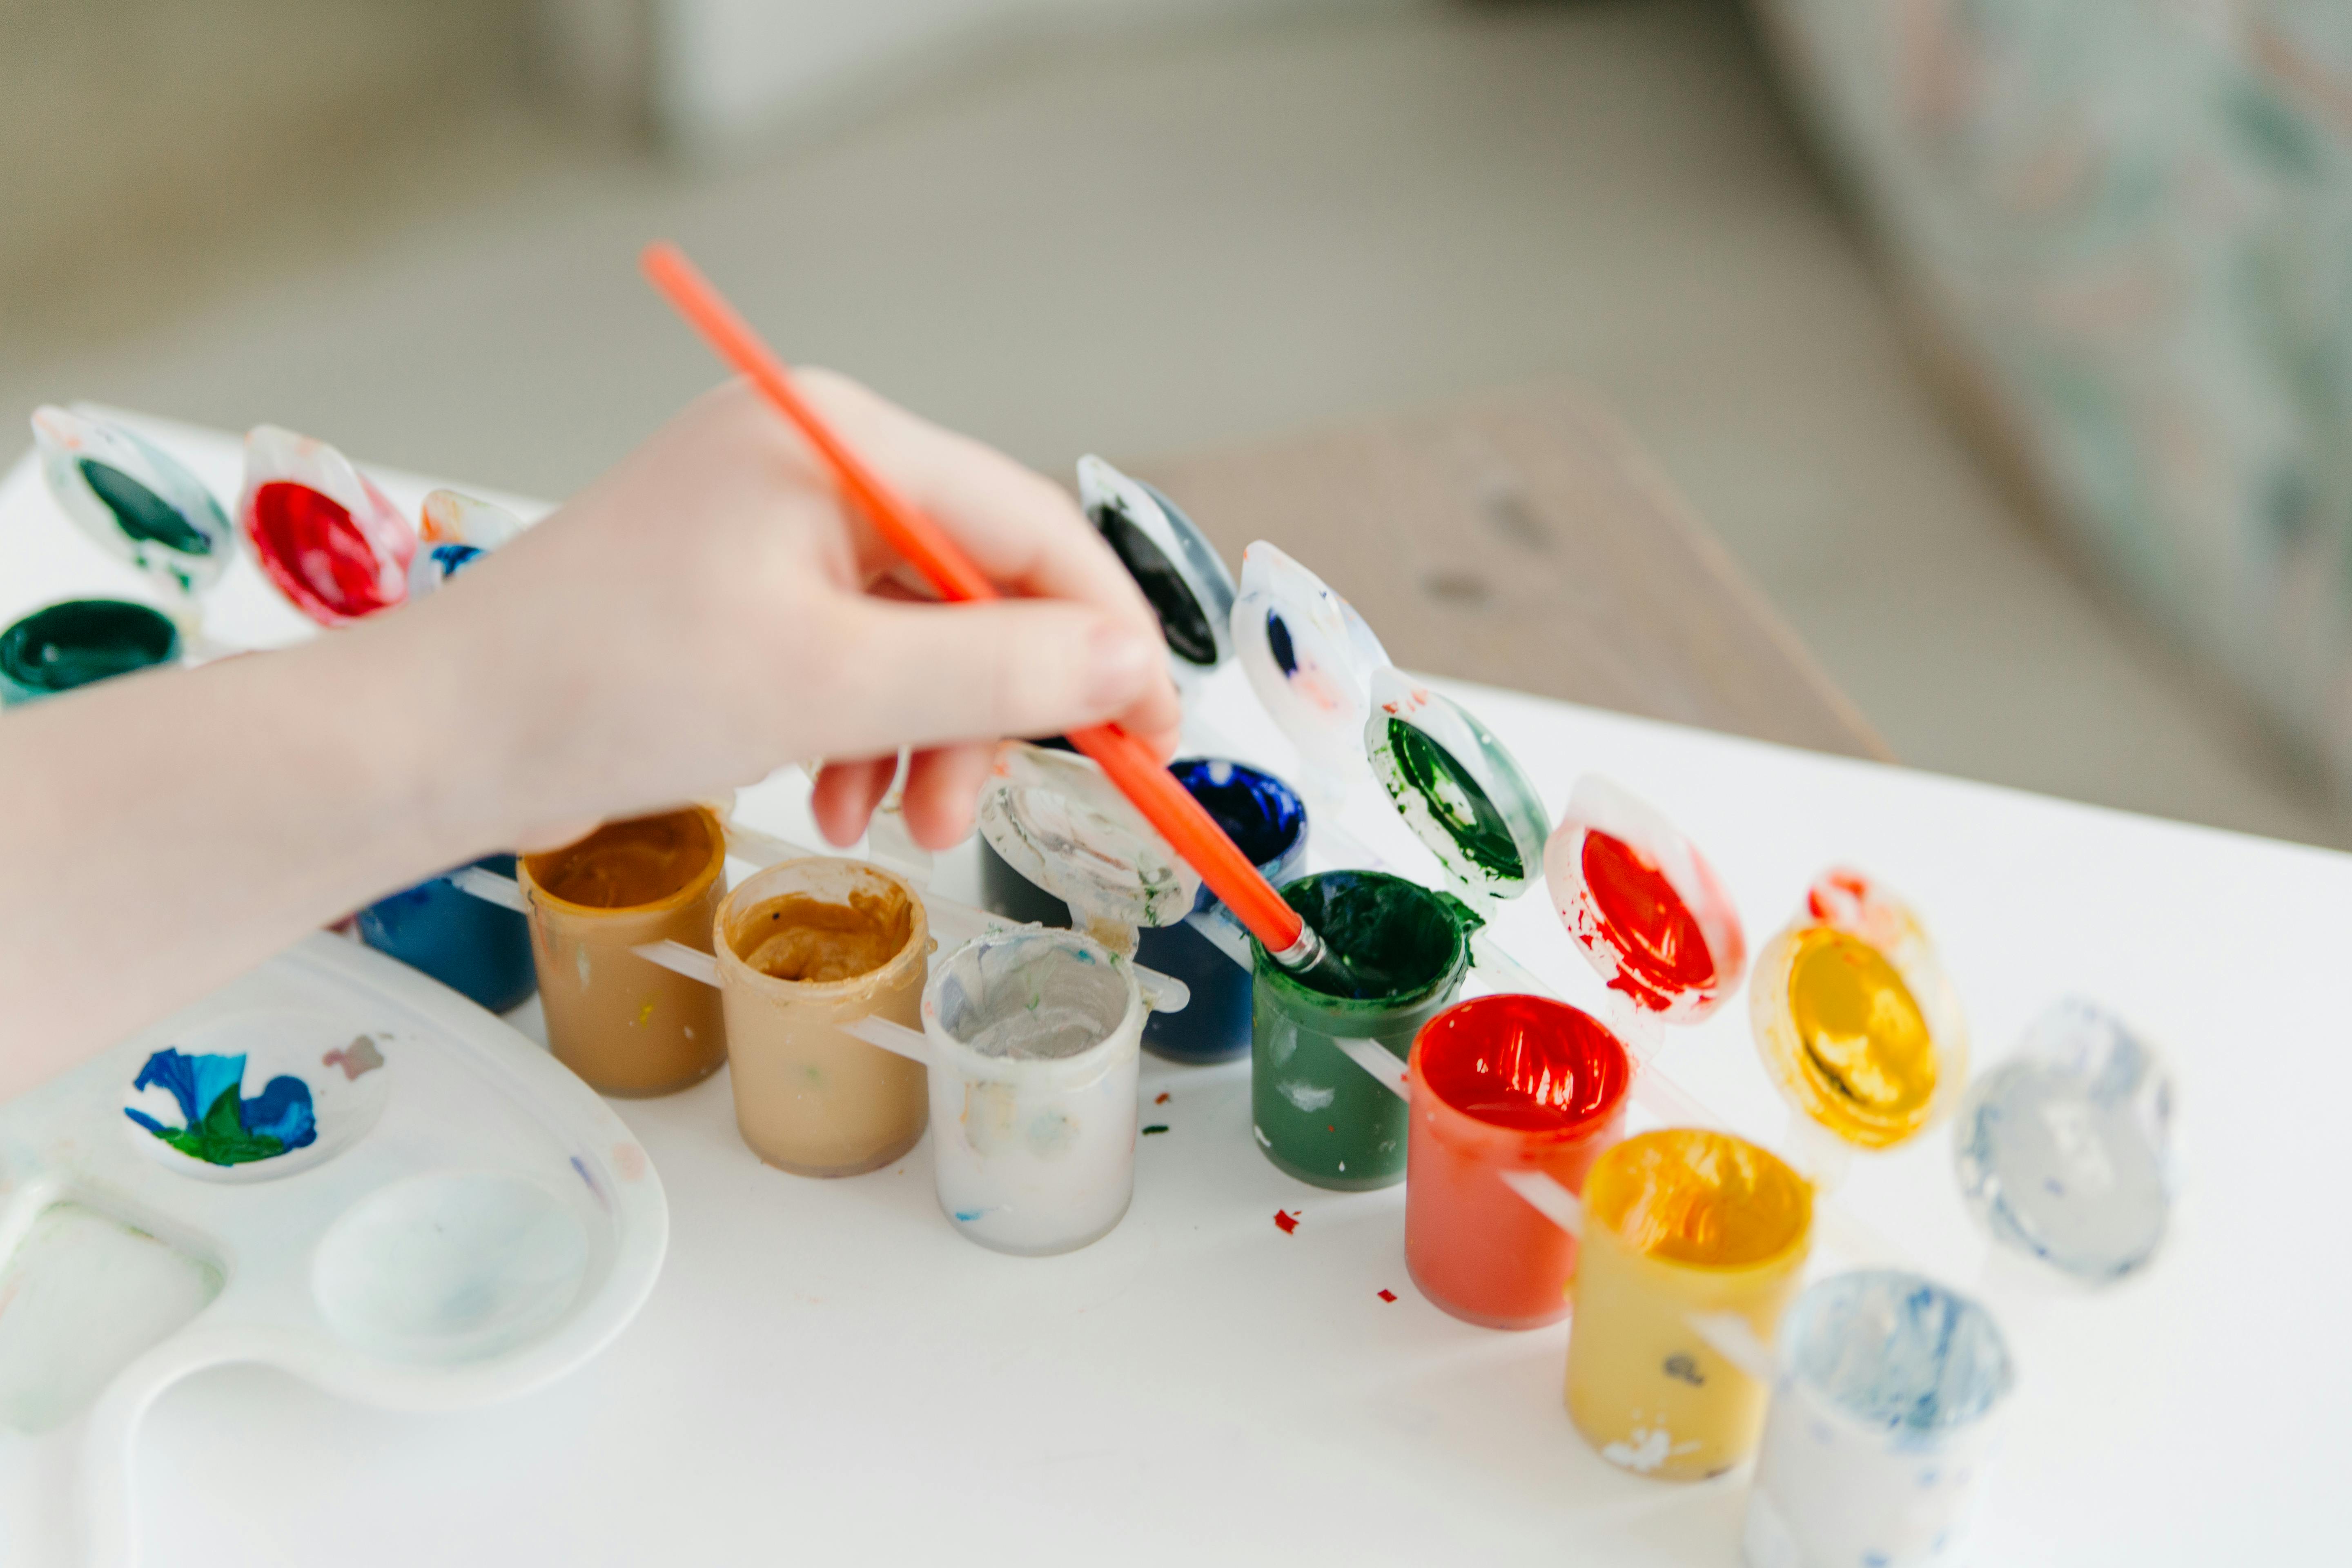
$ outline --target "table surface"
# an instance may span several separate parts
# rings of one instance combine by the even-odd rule
[[[1063,1563],[1298,1562],[1706,1564],[1733,1563],[1747,1475],[1680,1487],[1624,1475],[1586,1448],[1559,1405],[1567,1324],[1515,1335],[1463,1325],[1418,1296],[1401,1259],[1402,1190],[1339,1195],[1295,1183],[1257,1153],[1249,1131],[1246,1065],[1184,1069],[1148,1059],[1142,1090],[1170,1133],[1142,1141],[1133,1211],[1105,1241],[1060,1259],[1004,1258],[963,1242],[935,1209],[926,1143],[891,1169],[828,1184],[764,1169],[737,1138],[725,1074],[673,1098],[615,1104],[656,1161],[672,1205],[672,1255],[644,1314],[601,1359],[552,1388],[505,1405],[440,1416],[375,1412],[250,1368],[201,1373],[158,1401],[140,1448],[143,1531],[157,1565],[317,1560],[362,1564],[731,1561]],[[2005,1056],[2032,1016],[2069,992],[2107,1002],[2169,1046],[2178,1074],[2183,1194],[2171,1244],[2147,1279],[2103,1296],[2042,1301],[1988,1277],[2023,1367],[2019,1412],[1983,1526],[1979,1561],[2014,1565],[2320,1561],[2341,1529],[2335,1495],[2352,1459],[2352,1375],[2329,1348],[2352,1278],[2326,1203],[2352,1065],[2337,982],[2352,858],[1450,682],[1523,761],[1556,811],[1579,773],[1601,770],[1657,804],[1706,848],[1760,945],[1825,865],[1846,860],[1882,875],[1926,912],[1968,1008],[1980,1067]],[[1857,1158],[1843,1200],[1941,1277],[1979,1281],[1985,1252],[1952,1187],[1948,1126],[1893,1154]],[[1665,1046],[1666,1068],[1737,1128],[1779,1142],[1786,1125],[1736,1003]],[[0,550],[90,589],[121,584],[105,561],[49,539],[62,525],[22,466],[0,491]],[[1599,1007],[1602,992],[1538,897],[1501,914],[1502,943],[1572,1000]],[[1204,711],[1247,756],[1280,765],[1286,753],[1231,671],[1204,691]],[[1429,865],[1369,790],[1342,814],[1354,835],[1402,866]],[[748,820],[804,836],[799,787],[781,778],[745,795]],[[234,450],[183,445],[214,483],[233,489]],[[942,890],[971,892],[970,847],[942,862]]]

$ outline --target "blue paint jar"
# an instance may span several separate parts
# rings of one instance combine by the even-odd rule
[[[1136,962],[1182,980],[1192,990],[1191,1003],[1180,1013],[1150,1015],[1143,1036],[1144,1048],[1171,1060],[1202,1064],[1246,1057],[1252,1038],[1252,976],[1191,927],[1182,923],[1141,931]],[[1276,776],[1235,762],[1198,758],[1175,761],[1169,769],[1276,888],[1295,879],[1303,868],[1308,835],[1306,809],[1295,789]],[[1213,892],[1203,886],[1194,907],[1202,911],[1220,907]]]
[[[444,878],[436,878],[380,900],[359,912],[356,924],[365,943],[404,963],[465,995],[489,1011],[502,1013],[524,1002],[537,988],[527,917],[462,892]],[[512,855],[494,855],[474,864],[509,879],[518,873]]]

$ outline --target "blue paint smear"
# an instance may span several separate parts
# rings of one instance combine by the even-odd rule
[[[477,547],[460,542],[440,542],[430,547],[430,557],[438,567],[445,581],[482,557],[485,552]]]
[[[2014,1381],[2013,1363],[1991,1314],[1971,1300],[1915,1274],[1895,1270],[1871,1270],[1838,1275],[1810,1289],[1793,1309],[1784,1330],[1791,1371],[1849,1416],[1893,1435],[1899,1446],[1923,1442],[1976,1421],[2005,1396]]]
[[[243,1054],[188,1056],[170,1047],[151,1056],[133,1082],[134,1090],[162,1086],[179,1105],[184,1125],[170,1128],[136,1108],[124,1108],[128,1119],[182,1152],[226,1167],[275,1157],[315,1142],[317,1133],[310,1091],[302,1079],[285,1074],[271,1079],[256,1098],[240,1098],[246,1058]]]
[[[984,1209],[955,1211],[953,1217],[960,1223],[973,1223],[988,1211]]]
[[[1286,679],[1295,676],[1298,668],[1292,637],[1286,625],[1277,612],[1269,610],[1265,618],[1270,652],[1279,670]]]

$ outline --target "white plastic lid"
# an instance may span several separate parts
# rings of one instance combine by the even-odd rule
[[[1578,781],[1564,816],[1544,848],[1544,868],[1550,898],[1564,925],[1604,982],[1665,1022],[1692,1023],[1709,1015],[1738,988],[1746,968],[1744,936],[1736,909],[1718,879],[1698,851],[1661,813],[1606,778],[1588,773]]]
[[[195,595],[217,581],[234,552],[235,531],[225,510],[202,481],[178,461],[133,432],[85,410],[42,406],[31,417],[47,487],[78,528],[109,552],[177,594]]]
[[[978,827],[992,847],[1019,874],[1068,903],[1082,922],[1140,928],[1173,924],[1192,910],[1202,883],[1199,878],[1090,759],[1012,741],[1001,746],[978,803]]]
[[[1238,662],[1275,724],[1297,745],[1307,766],[1328,781],[1355,778],[1363,763],[1365,725],[1371,712],[1370,679],[1391,662],[1378,639],[1352,607],[1309,570],[1272,544],[1261,540],[1249,545],[1244,556],[1240,590],[1231,618],[1231,636]]]
[[[1499,901],[1516,899],[1528,888],[1540,868],[1549,818],[1537,789],[1512,754],[1476,718],[1451,700],[1416,682],[1391,666],[1383,666],[1371,676],[1371,708],[1360,741],[1377,779],[1405,822],[1462,889],[1475,897]]]
[[[1082,457],[1077,466],[1080,501],[1088,517],[1124,563],[1157,613],[1172,658],[1181,668],[1204,673],[1222,665],[1234,652],[1230,625],[1236,592],[1230,570],[1202,532],[1172,501],[1150,485],[1126,476],[1097,456]]]

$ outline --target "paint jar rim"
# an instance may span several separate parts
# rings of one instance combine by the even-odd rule
[[[1597,1157],[1587,1177],[1583,1194],[1587,1207],[1586,1242],[1601,1237],[1632,1262],[1686,1279],[1707,1279],[1729,1282],[1781,1272],[1801,1262],[1809,1252],[1814,1220],[1815,1196],[1811,1184],[1769,1149],[1731,1133],[1699,1128],[1671,1127],[1650,1130],[1611,1146]],[[1706,1263],[1664,1256],[1633,1247],[1615,1224],[1600,1212],[1607,1198],[1607,1188],[1618,1167],[1647,1149],[1668,1140],[1719,1140],[1748,1149],[1776,1175],[1794,1184],[1801,1201],[1787,1237],[1768,1254],[1733,1263]]]
[[[584,918],[630,917],[666,913],[686,907],[705,895],[723,871],[727,852],[724,825],[715,811],[698,803],[667,811],[651,813],[622,822],[651,820],[689,815],[699,816],[707,829],[710,846],[709,859],[680,888],[658,900],[622,906],[604,906],[576,903],[548,891],[532,875],[532,861],[573,847],[570,844],[535,855],[519,856],[519,879],[530,900],[558,913]]]
[[[1498,993],[1458,1001],[1435,1014],[1416,1031],[1407,1065],[1414,1105],[1429,1118],[1433,1130],[1446,1142],[1502,1155],[1515,1153],[1531,1161],[1559,1149],[1584,1144],[1621,1120],[1630,1097],[1633,1068],[1631,1055],[1613,1031],[1584,1010],[1556,999],[1518,993]],[[1424,1073],[1425,1054],[1435,1041],[1452,1034],[1477,1014],[1507,1008],[1557,1015],[1562,1027],[1590,1026],[1613,1055],[1601,1074],[1611,1080],[1601,1102],[1571,1123],[1549,1128],[1523,1128],[1488,1120],[1450,1100]]]
[[[1185,770],[1225,768],[1237,774],[1244,774],[1280,792],[1295,819],[1295,825],[1276,855],[1253,862],[1262,874],[1272,876],[1276,868],[1303,850],[1308,841],[1310,830],[1309,811],[1300,792],[1279,774],[1237,759],[1207,753],[1195,753],[1176,757],[1166,765],[1191,794],[1194,785]],[[1204,889],[1204,898],[1212,901],[1214,896]],[[1208,781],[1223,788],[1217,780]]]
[[[22,647],[37,634],[43,622],[66,611],[95,611],[110,615],[125,625],[135,622],[142,631],[163,630],[163,648],[144,664],[118,673],[128,674],[173,663],[180,657],[184,644],[179,620],[159,607],[138,601],[106,595],[66,597],[47,603],[15,619],[0,631],[0,678],[25,690],[52,696],[64,694],[99,682],[95,680],[60,687],[40,678],[39,669],[21,658]]]
[[[760,870],[728,892],[713,914],[712,951],[721,973],[729,981],[783,1003],[798,1005],[852,1001],[895,987],[909,969],[928,960],[931,945],[927,910],[919,891],[904,878],[875,863],[845,857],[809,856],[780,862]],[[866,880],[892,887],[908,900],[912,911],[908,940],[879,965],[862,973],[831,982],[793,981],[770,975],[751,967],[736,950],[727,928],[736,912],[751,913],[761,901],[783,892],[804,891],[829,902],[828,893],[806,886],[809,873],[819,868],[839,868],[837,875],[848,880]]]
[[[1789,1309],[1779,1334],[1785,1379],[1802,1388],[1822,1414],[1872,1438],[1923,1447],[1967,1434],[1999,1417],[2009,1405],[2017,1383],[2014,1355],[1993,1313],[1971,1296],[1904,1268],[1850,1270],[1821,1279],[1807,1288]],[[1852,1399],[1829,1387],[1818,1338],[1833,1331],[1832,1314],[1891,1294],[1929,1296],[1965,1325],[1991,1363],[1984,1370],[1986,1384],[1969,1405],[1949,1415],[1939,1407],[1937,1420],[1922,1425],[1885,1418],[1856,1407]]]
[[[1351,878],[1403,888],[1418,898],[1431,900],[1453,928],[1453,945],[1446,962],[1426,984],[1380,998],[1340,997],[1315,988],[1273,962],[1261,942],[1252,939],[1255,976],[1288,1007],[1311,1009],[1326,1018],[1347,1017],[1370,1021],[1423,1006],[1457,984],[1470,964],[1470,931],[1482,922],[1457,898],[1392,874],[1377,870],[1342,868],[1313,873],[1283,884],[1278,889],[1288,902],[1291,890],[1335,878]]]
[[[1060,1092],[1089,1087],[1118,1065],[1123,1056],[1139,1053],[1147,1011],[1131,963],[1093,938],[1067,929],[1025,927],[986,933],[960,947],[943,962],[932,967],[924,989],[920,1010],[925,1035],[933,1047],[936,1060],[963,1079],[1041,1084]],[[998,1057],[981,1052],[950,1032],[940,1017],[940,995],[960,960],[991,948],[1029,942],[1044,942],[1068,955],[1080,954],[1117,976],[1125,988],[1125,1005],[1118,1022],[1095,1043],[1068,1057],[1035,1058]]]

